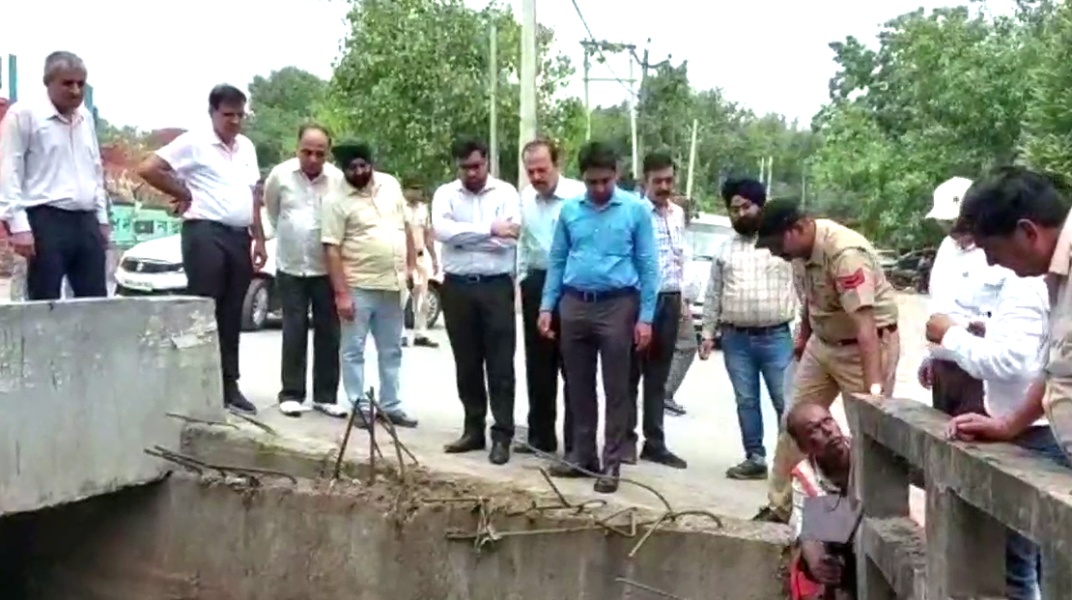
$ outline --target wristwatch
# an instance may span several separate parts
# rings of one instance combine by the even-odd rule
[[[872,384],[869,389],[869,394],[873,396],[882,396],[882,384]]]

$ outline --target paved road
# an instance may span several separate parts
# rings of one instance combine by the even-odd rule
[[[733,396],[720,353],[705,362],[696,361],[685,382],[678,398],[690,410],[686,416],[666,418],[667,438],[671,448],[689,461],[689,469],[680,471],[645,463],[624,470],[623,477],[633,477],[661,489],[675,505],[710,508],[721,514],[746,518],[766,499],[764,482],[735,482],[724,479],[723,471],[743,458]],[[505,467],[490,466],[482,452],[457,457],[444,455],[440,448],[459,434],[463,414],[455,391],[453,363],[444,330],[440,326],[430,333],[441,345],[439,349],[407,348],[404,352],[402,398],[407,411],[421,422],[418,430],[405,432],[404,440],[427,466],[442,471],[508,480],[524,486],[544,487],[535,468],[544,463],[531,457],[516,457]],[[294,435],[333,440],[341,438],[343,423],[313,412],[296,419],[283,416],[273,407],[280,380],[278,375],[280,332],[269,330],[244,335],[242,342],[242,386],[249,398],[262,408],[261,419]],[[923,345],[924,297],[903,295],[901,328],[904,347],[899,371],[898,396],[923,399],[928,397],[915,381],[915,371]],[[518,424],[524,424],[527,410],[522,355],[520,348],[516,357],[518,390],[515,414]],[[621,499],[646,505],[656,505],[652,496],[641,489],[622,486]],[[763,400],[767,447],[773,452],[775,433],[774,416],[768,400]],[[377,386],[374,351],[370,342],[366,373],[367,385]],[[568,492],[591,495],[590,482],[568,482],[562,488]]]

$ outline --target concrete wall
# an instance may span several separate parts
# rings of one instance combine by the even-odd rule
[[[25,554],[29,576],[27,600],[143,600],[147,598],[230,600],[607,600],[658,597],[614,580],[622,576],[692,600],[778,600],[785,597],[779,569],[784,546],[748,532],[756,526],[746,523],[717,532],[668,528],[655,532],[632,560],[627,555],[637,541],[599,530],[503,538],[499,545],[477,554],[471,542],[445,540],[444,533],[450,528],[472,531],[477,523],[468,505],[404,504],[402,524],[389,517],[394,498],[383,490],[345,484],[329,492],[285,484],[246,489],[224,483],[209,483],[176,475],[159,484],[132,489],[57,510],[37,513],[22,533],[36,545]],[[582,523],[581,519],[556,521],[501,517],[495,520],[498,531]]]
[[[70,502],[162,477],[167,466],[142,451],[155,445],[178,448],[182,422],[164,415],[171,412],[194,416],[219,418],[223,407],[213,304],[208,300],[188,298],[132,299],[125,298],[23,303],[0,305],[0,516]]]

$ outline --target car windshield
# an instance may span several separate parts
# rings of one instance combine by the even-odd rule
[[[686,231],[686,240],[693,258],[701,260],[712,260],[715,252],[721,244],[733,235],[732,229],[727,226],[708,223],[694,223],[689,225]]]

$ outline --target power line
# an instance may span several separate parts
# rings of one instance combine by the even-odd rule
[[[630,85],[627,85],[625,80],[618,76],[611,67],[602,49],[603,42],[599,42],[595,37],[585,18],[577,0],[570,0],[587,34],[588,40],[596,52],[599,58],[609,71],[612,79],[618,82],[632,97],[636,94]],[[636,51],[630,49],[634,56]]]

